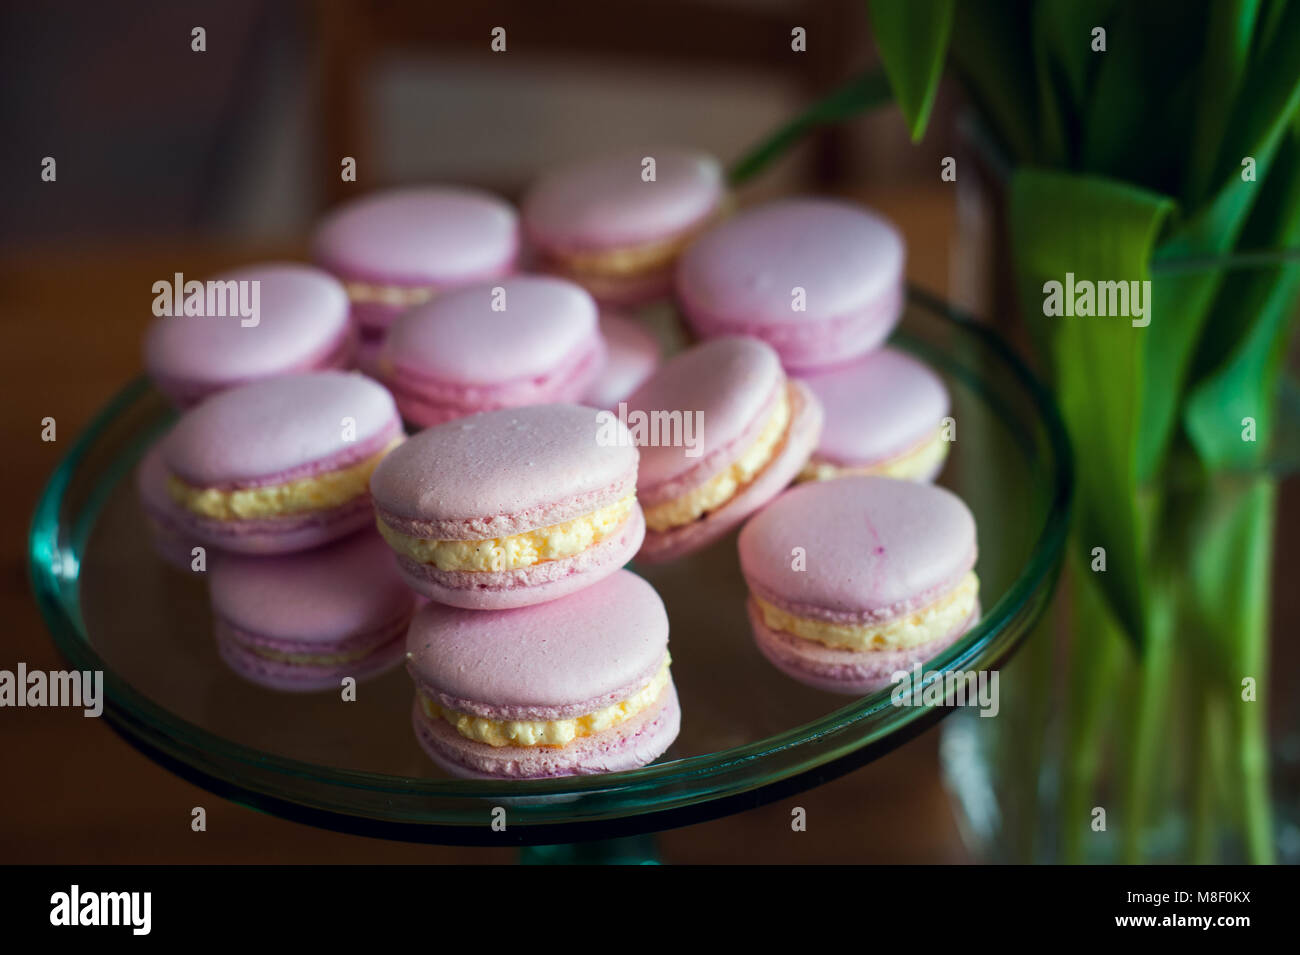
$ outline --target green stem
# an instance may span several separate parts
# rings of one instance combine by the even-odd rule
[[[1208,483],[1201,496],[1196,531],[1198,546],[1191,552],[1188,599],[1201,621],[1195,634],[1205,655],[1202,670],[1211,696],[1221,712],[1227,733],[1210,739],[1225,754],[1224,795],[1233,822],[1239,829],[1247,860],[1253,863],[1274,862],[1274,843],[1269,781],[1267,730],[1267,667],[1271,553],[1276,506],[1276,482],[1266,474],[1249,477],[1220,475]],[[1245,699],[1243,680],[1254,680],[1254,699]]]
[[[1216,789],[1217,769],[1213,740],[1220,737],[1221,721],[1198,662],[1189,680],[1191,733],[1190,738],[1192,761],[1190,765],[1192,792],[1189,856],[1194,864],[1206,864],[1212,862],[1216,841],[1216,821],[1214,813]]]
[[[851,80],[810,106],[806,110],[749,150],[732,166],[728,178],[733,187],[743,184],[783,155],[811,131],[819,127],[840,123],[891,101],[891,90],[883,70],[875,69]]]
[[[1139,666],[1139,684],[1136,716],[1126,776],[1121,859],[1128,864],[1143,862],[1143,839],[1151,797],[1152,783],[1157,777],[1158,752],[1168,733],[1167,701],[1172,653],[1174,607],[1167,585],[1155,581],[1149,592],[1147,640]]]
[[[1112,691],[1112,675],[1122,650],[1121,640],[1102,603],[1089,571],[1074,560],[1071,567],[1074,624],[1071,629],[1068,702],[1062,772],[1061,818],[1062,858],[1066,863],[1077,864],[1086,860],[1085,839],[1091,836],[1091,812],[1094,802],[1102,742],[1106,727],[1104,719]]]

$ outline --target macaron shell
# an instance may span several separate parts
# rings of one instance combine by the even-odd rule
[[[687,525],[659,532],[649,531],[636,560],[648,563],[665,562],[699,550],[721,537],[766,505],[794,480],[808,460],[818,442],[823,414],[816,398],[800,381],[790,380],[791,417],[785,442],[775,456],[753,481],[722,507]]]
[[[846,477],[835,480],[797,485],[778,498],[746,525],[739,538],[741,569],[752,592],[794,615],[840,623],[856,624],[888,620],[921,607],[951,589],[976,561],[975,522],[966,504],[948,490],[930,485],[879,477]],[[797,548],[804,556],[803,569],[796,569],[791,559]]]
[[[378,452],[400,432],[400,421],[393,399],[383,386],[361,375],[335,371],[273,377],[217,393],[185,414],[166,438],[163,451],[169,471],[194,486],[221,488],[244,487],[294,480],[355,463]]]
[[[336,646],[356,635],[369,634],[413,612],[414,598],[393,566],[390,550],[376,531],[370,529],[322,549],[285,557],[220,556],[209,567],[209,591],[214,613],[236,627],[270,641],[281,641],[286,652],[312,652],[315,645]]]
[[[187,405],[214,391],[272,375],[342,366],[350,362],[355,344],[349,317],[349,302],[341,283],[327,273],[304,265],[278,263],[241,268],[213,277],[212,282],[258,282],[258,314],[255,325],[246,325],[242,316],[169,316],[155,320],[146,333],[145,364],[150,375],[169,398]]]
[[[589,348],[598,335],[598,308],[589,294],[573,283],[545,276],[519,276],[492,283],[480,283],[448,292],[400,317],[389,331],[384,356],[399,373],[407,370],[424,378],[466,385],[490,384],[544,374],[575,353]]]
[[[522,203],[523,226],[533,245],[553,253],[625,248],[663,240],[694,228],[716,212],[725,194],[723,171],[716,159],[697,151],[673,147],[657,147],[637,151],[627,150],[559,167],[543,175],[528,192]],[[643,180],[644,158],[655,158],[655,181]]]
[[[431,720],[424,713],[417,698],[413,708],[413,725],[420,745],[439,767],[456,776],[475,779],[533,779],[627,771],[645,766],[662,756],[675,740],[680,730],[681,712],[675,689],[671,682],[665,691],[662,704],[598,734],[577,739],[562,747],[495,747],[465,738],[443,720]]]
[[[899,350],[884,348],[855,361],[800,377],[817,396],[825,412],[825,423],[815,458],[843,467],[863,467],[879,463],[906,452],[932,437],[950,408],[949,395],[941,379],[924,364]]]
[[[702,236],[684,255],[677,270],[678,288],[691,306],[706,314],[760,325],[791,323],[792,316],[802,324],[854,314],[896,288],[903,274],[904,252],[901,236],[889,222],[860,206],[837,200],[798,198],[770,202],[738,214]],[[792,290],[798,286],[807,292],[806,312],[792,311]]]
[[[894,674],[931,659],[964,635],[980,618],[979,608],[960,626],[945,636],[921,645],[901,650],[856,651],[829,647],[768,628],[751,598],[746,605],[757,647],[772,664],[798,682],[826,691],[857,696],[872,692],[890,684]]]
[[[602,444],[602,429],[610,431],[606,413],[576,405],[557,404],[498,410],[463,418],[422,431],[388,454],[371,477],[371,491],[381,519],[402,532],[431,539],[490,539],[560,523],[632,493],[639,456],[625,428]]]
[[[848,202],[818,199],[789,199],[768,203],[737,215],[704,234],[679,259],[675,286],[688,324],[703,338],[732,334],[750,334],[770,342],[791,370],[821,367],[865,353],[885,339],[901,315],[904,248],[898,231],[884,219]],[[803,289],[803,311],[794,310],[796,289]]]
[[[600,371],[583,396],[583,403],[599,408],[614,409],[620,401],[626,399],[652,375],[660,363],[661,349],[658,341],[651,332],[634,320],[617,314],[603,314],[600,319],[599,329],[606,343],[606,358]]]
[[[338,691],[345,676],[362,681],[394,669],[404,659],[404,636],[399,633],[367,655],[354,661],[324,665],[308,665],[275,660],[258,655],[236,641],[228,628],[219,621],[216,628],[218,654],[230,669],[248,682],[279,692],[311,692],[327,690]]]
[[[511,609],[548,602],[581,590],[619,570],[635,556],[645,537],[644,516],[638,505],[633,510],[618,532],[586,550],[567,558],[548,561],[509,571],[441,571],[431,565],[418,563],[401,555],[397,557],[399,569],[409,586],[418,593],[441,604],[478,611]]]
[[[604,342],[595,337],[543,373],[493,384],[461,384],[432,381],[401,373],[394,375],[390,363],[381,358],[377,363],[376,372],[391,388],[403,419],[419,428],[429,427],[481,412],[525,406],[577,402],[598,374],[606,356]]]
[[[476,412],[508,407],[579,400],[604,362],[604,343],[598,331],[596,302],[580,286],[560,279],[538,276],[520,276],[449,292],[397,319],[388,333],[379,361],[381,372],[390,383],[405,418],[425,427]]]
[[[390,190],[353,200],[328,215],[319,226],[313,240],[313,260],[346,280],[419,287],[456,285],[506,274],[511,270],[518,248],[518,218],[513,208],[503,200],[479,190],[456,187],[422,187]]]
[[[565,599],[516,610],[479,612],[434,604],[423,607],[412,621],[407,638],[408,668],[419,689],[449,708],[499,720],[519,719],[556,720],[584,715],[627,698],[650,683],[664,662],[670,626],[661,598],[649,583],[629,571],[621,571]]]
[[[673,357],[627,399],[628,423],[634,412],[679,411],[700,416],[702,444],[691,457],[688,448],[669,444],[641,446],[637,488],[644,503],[658,503],[702,484],[727,466],[739,455],[741,442],[759,432],[785,379],[777,353],[765,344],[752,338],[729,337],[700,344]]]

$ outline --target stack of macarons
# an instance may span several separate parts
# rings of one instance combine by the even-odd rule
[[[397,409],[386,388],[359,374],[337,371],[317,371],[261,378],[211,394],[190,409],[145,456],[137,475],[138,493],[159,553],[176,567],[207,571],[221,657],[240,675],[269,688],[295,690],[337,687],[342,676],[364,678],[397,664],[402,656],[396,651],[415,604],[373,527],[368,478],[383,457],[405,439]],[[227,356],[237,348],[227,339]],[[154,333],[154,341],[171,333]]]
[[[639,453],[625,427],[594,408],[559,403],[499,409],[456,418],[418,432],[380,462],[369,482],[378,526],[410,588],[432,601],[414,619],[408,637],[408,666],[420,692],[413,716],[417,737],[435,761],[459,775],[525,778],[628,768],[656,759],[675,738],[680,719],[667,663],[667,618],[660,598],[648,584],[621,568],[639,549],[646,530],[636,493]]]

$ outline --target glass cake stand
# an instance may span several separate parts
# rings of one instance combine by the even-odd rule
[[[380,837],[444,844],[549,845],[633,836],[730,814],[821,784],[883,754],[929,726],[947,712],[940,707],[891,705],[889,689],[854,700],[806,688],[784,677],[758,654],[748,632],[734,533],[704,552],[664,567],[632,567],[655,585],[669,609],[674,676],[684,711],[681,736],[661,761],[640,770],[609,775],[522,782],[467,782],[447,777],[421,752],[409,721],[413,687],[401,668],[359,686],[356,702],[343,702],[339,693],[280,694],[245,683],[226,669],[216,653],[203,575],[174,570],[154,554],[132,480],[133,467],[175,417],[165,400],[142,378],[123,389],[79,437],[41,495],[31,528],[29,560],[34,589],[56,644],[72,668],[104,671],[105,718],[124,738],[156,762],[222,797],[303,823]],[[940,481],[962,495],[976,515],[983,618],[964,638],[930,662],[926,670],[995,668],[1026,636],[1051,596],[1066,535],[1072,472],[1068,443],[1052,399],[998,336],[915,289],[892,343],[924,359],[943,376],[952,394],[956,439]],[[491,824],[504,808],[505,831]]]

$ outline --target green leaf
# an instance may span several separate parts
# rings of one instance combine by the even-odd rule
[[[973,98],[1003,146],[1016,162],[1033,162],[1037,157],[1037,105],[1032,83],[1025,74],[1022,64],[1034,62],[1029,27],[1032,8],[1031,0],[964,0],[956,6],[951,44],[953,63],[968,94]]]
[[[1187,3],[1160,3],[1148,1],[1118,3],[1107,26],[1107,50],[1090,54],[1097,60],[1095,83],[1081,122],[1080,167],[1090,173],[1120,179],[1164,194],[1177,195],[1182,185],[1186,145],[1190,142],[1196,107],[1197,73],[1184,65],[1197,62],[1204,48],[1204,18],[1188,14]]]
[[[1116,0],[1040,0],[1032,7],[1032,27],[1040,132],[1039,163],[1068,167],[1076,165],[1081,131],[1080,125],[1102,56],[1091,49],[1093,28],[1110,26]]]
[[[913,141],[922,139],[933,105],[947,52],[952,26],[955,0],[869,0],[873,30],[894,95],[908,125]]]
[[[1300,293],[1300,262],[1229,274],[1210,314],[1193,366],[1197,380],[1186,403],[1184,419],[1189,438],[1208,468],[1254,468],[1268,455],[1272,442],[1281,370],[1297,313],[1297,297]],[[1242,234],[1242,243],[1249,248],[1300,246],[1300,144],[1294,136],[1287,136],[1265,180],[1259,184],[1261,196]],[[1255,420],[1256,441],[1243,441],[1243,421],[1246,417]]]
[[[1046,344],[1060,406],[1080,462],[1076,538],[1090,562],[1092,547],[1105,547],[1108,572],[1096,575],[1112,612],[1131,637],[1141,646],[1145,632],[1143,583],[1146,547],[1138,507],[1137,467],[1138,435],[1142,420],[1141,385],[1148,328],[1133,327],[1128,319],[1111,317],[1060,317],[1043,315],[1046,281],[1065,282],[1067,273],[1092,281],[1141,281],[1147,278],[1151,252],[1163,222],[1174,207],[1170,198],[1110,180],[1023,167],[1012,177],[1010,200],[1011,244],[1025,318]]]
[[[1195,136],[1188,154],[1188,181],[1183,195],[1190,206],[1203,199],[1207,193],[1225,127],[1244,76],[1254,35],[1260,0],[1220,0],[1210,5],[1204,52],[1199,68],[1200,77]]]
[[[1043,164],[1057,167],[1066,165],[1068,152],[1065,107],[1058,97],[1056,73],[1060,65],[1049,49],[1047,34],[1055,26],[1049,22],[1049,3],[1039,3],[1034,7],[1032,24],[1034,59],[1034,71],[1038,93],[1037,109],[1039,120],[1039,161]]]
[[[1249,64],[1220,144],[1218,159],[1211,182],[1217,184],[1240,178],[1242,158],[1270,152],[1294,116],[1300,103],[1300,3],[1291,3],[1283,10],[1271,40]]]
[[[1157,272],[1167,260],[1229,252],[1235,245],[1272,171],[1274,156],[1287,133],[1300,117],[1300,4],[1293,4],[1282,13],[1273,40],[1248,66],[1225,136],[1213,181],[1220,184],[1212,201],[1175,229],[1157,252]],[[1153,278],[1154,313],[1145,379],[1145,417],[1138,473],[1143,480],[1154,476],[1159,468],[1186,393],[1188,366],[1216,295],[1222,294],[1223,272],[1211,269],[1178,275],[1158,274]],[[1257,183],[1242,180],[1241,158],[1248,155],[1256,160]],[[1225,319],[1238,322],[1242,313],[1230,307]],[[1257,298],[1252,308],[1263,309],[1265,299]]]
[[[819,127],[844,121],[890,101],[890,84],[881,70],[874,70],[855,78],[812,105],[799,115],[757,144],[732,166],[728,176],[732,185],[737,186],[747,181],[787,152],[812,130]]]
[[[1117,0],[1041,0],[1034,7],[1034,31],[1036,44],[1041,45],[1046,57],[1056,64],[1063,92],[1062,106],[1067,112],[1077,116],[1081,114],[1101,58],[1091,48],[1093,27],[1109,28]]]

